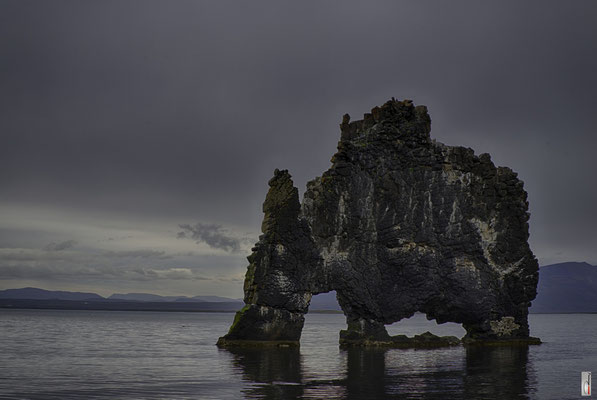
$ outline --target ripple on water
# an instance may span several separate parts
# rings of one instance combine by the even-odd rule
[[[545,341],[544,345],[521,348],[466,349],[462,347],[428,350],[338,349],[338,332],[346,326],[343,315],[308,314],[300,349],[241,350],[233,351],[218,349],[214,344],[230,325],[234,314],[28,310],[0,310],[0,398],[88,399],[99,398],[178,398],[182,399],[295,398],[312,399],[423,398],[427,399],[512,398],[556,399],[577,398],[580,370],[597,370],[597,343],[593,338],[597,322],[596,315],[530,315],[532,333]],[[390,334],[417,334],[429,329],[435,334],[463,336],[459,325],[429,325],[422,314],[410,319],[389,327]]]

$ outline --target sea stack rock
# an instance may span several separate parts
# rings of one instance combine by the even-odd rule
[[[461,323],[466,330],[465,343],[539,343],[538,339],[529,337],[528,308],[535,297],[538,278],[538,264],[528,245],[528,201],[522,182],[510,168],[494,166],[488,154],[477,156],[468,148],[447,146],[430,139],[431,121],[425,106],[414,106],[411,100],[399,101],[392,99],[353,123],[347,114],[342,119],[340,141],[330,169],[309,183],[302,203],[287,171],[275,170],[264,205],[263,234],[253,250],[245,281],[245,307],[237,314],[229,333],[218,341],[219,346],[252,345],[297,345],[312,295],[335,290],[349,327],[340,333],[340,343],[345,346],[366,345],[404,347],[405,343],[417,345],[455,344],[454,338],[420,338],[390,337],[383,326],[411,316],[418,311],[437,321]]]

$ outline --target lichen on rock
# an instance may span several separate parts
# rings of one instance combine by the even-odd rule
[[[528,245],[528,201],[522,183],[511,169],[494,165],[488,153],[477,156],[468,148],[447,146],[430,139],[431,122],[426,107],[392,99],[364,116],[364,120],[352,121],[347,114],[342,119],[340,141],[330,169],[309,183],[301,203],[288,171],[276,170],[263,206],[262,234],[251,255],[245,281],[245,307],[228,333],[218,343],[223,346],[247,343],[298,343],[311,295],[335,290],[349,327],[341,336],[346,344],[392,342],[383,325],[409,317],[418,311],[437,321],[462,323],[467,332],[467,339],[474,341],[519,341],[528,338],[528,308],[536,293],[538,264]]]
[[[516,324],[514,317],[503,317],[498,321],[490,321],[491,331],[500,337],[505,336],[510,336],[514,332],[520,328],[520,325]]]

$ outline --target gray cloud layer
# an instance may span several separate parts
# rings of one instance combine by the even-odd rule
[[[339,138],[338,125],[344,112],[355,118],[391,97],[408,98],[428,106],[433,120],[432,136],[446,144],[470,146],[478,153],[489,152],[496,164],[511,166],[525,182],[531,205],[531,245],[543,263],[573,259],[597,264],[597,225],[595,172],[597,67],[597,2],[525,1],[502,0],[482,2],[330,1],[317,3],[266,1],[257,4],[237,1],[198,2],[194,1],[94,2],[64,1],[59,3],[8,0],[0,3],[0,46],[3,55],[0,73],[0,204],[9,214],[13,205],[70,210],[92,216],[98,213],[132,221],[161,221],[176,230],[177,221],[213,221],[224,226],[241,226],[250,231],[259,231],[262,203],[273,168],[289,168],[301,192],[306,182],[326,170]],[[188,225],[185,235],[225,251],[237,251],[240,239],[213,226]],[[0,229],[17,248],[20,231],[0,225]]]
[[[0,279],[20,279],[73,280],[124,279],[131,281],[141,281],[157,279],[165,279],[178,280],[182,279],[203,280],[212,279],[201,275],[200,268],[174,265],[170,262],[165,265],[164,260],[173,259],[173,255],[166,255],[164,251],[141,250],[116,252],[108,251],[91,253],[87,252],[74,252],[54,251],[50,254],[35,249],[13,248],[1,248],[0,253]]]
[[[77,242],[74,240],[68,240],[57,243],[53,242],[52,242],[45,246],[43,250],[50,251],[60,251],[69,249],[73,247]]]
[[[204,243],[215,249],[220,249],[229,252],[238,252],[241,248],[241,244],[251,240],[238,238],[233,236],[224,229],[221,225],[215,224],[196,223],[195,225],[185,224],[180,224],[179,227],[183,230],[177,233],[177,238],[181,239],[190,238],[194,240],[198,243]]]

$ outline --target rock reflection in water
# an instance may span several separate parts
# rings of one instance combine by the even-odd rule
[[[347,362],[337,365],[345,370],[342,379],[329,380],[305,377],[302,354],[298,348],[235,349],[223,350],[232,352],[234,367],[242,373],[243,379],[247,384],[243,392],[247,398],[270,399],[326,398],[331,399],[402,399],[410,398],[439,399],[477,399],[529,398],[529,387],[533,385],[529,381],[528,346],[508,347],[478,347],[425,350],[393,350],[353,348],[340,352]],[[328,371],[321,369],[321,375],[326,376]]]
[[[347,399],[385,398],[386,394],[385,355],[386,351],[381,349],[373,349],[352,348],[345,350],[347,358],[346,387]]]
[[[493,348],[473,347],[466,350],[466,368],[464,379],[464,398],[500,398],[504,399],[511,398],[528,398],[532,393],[528,392],[530,387],[536,387],[530,381],[534,379],[534,374],[528,363],[528,346],[506,346]]]
[[[244,380],[251,383],[243,392],[247,398],[270,399],[285,399],[302,398],[303,392],[303,386],[301,370],[302,366],[300,350],[296,346],[287,348],[235,348],[221,351],[230,351],[234,356],[233,362],[235,369],[240,369]]]

